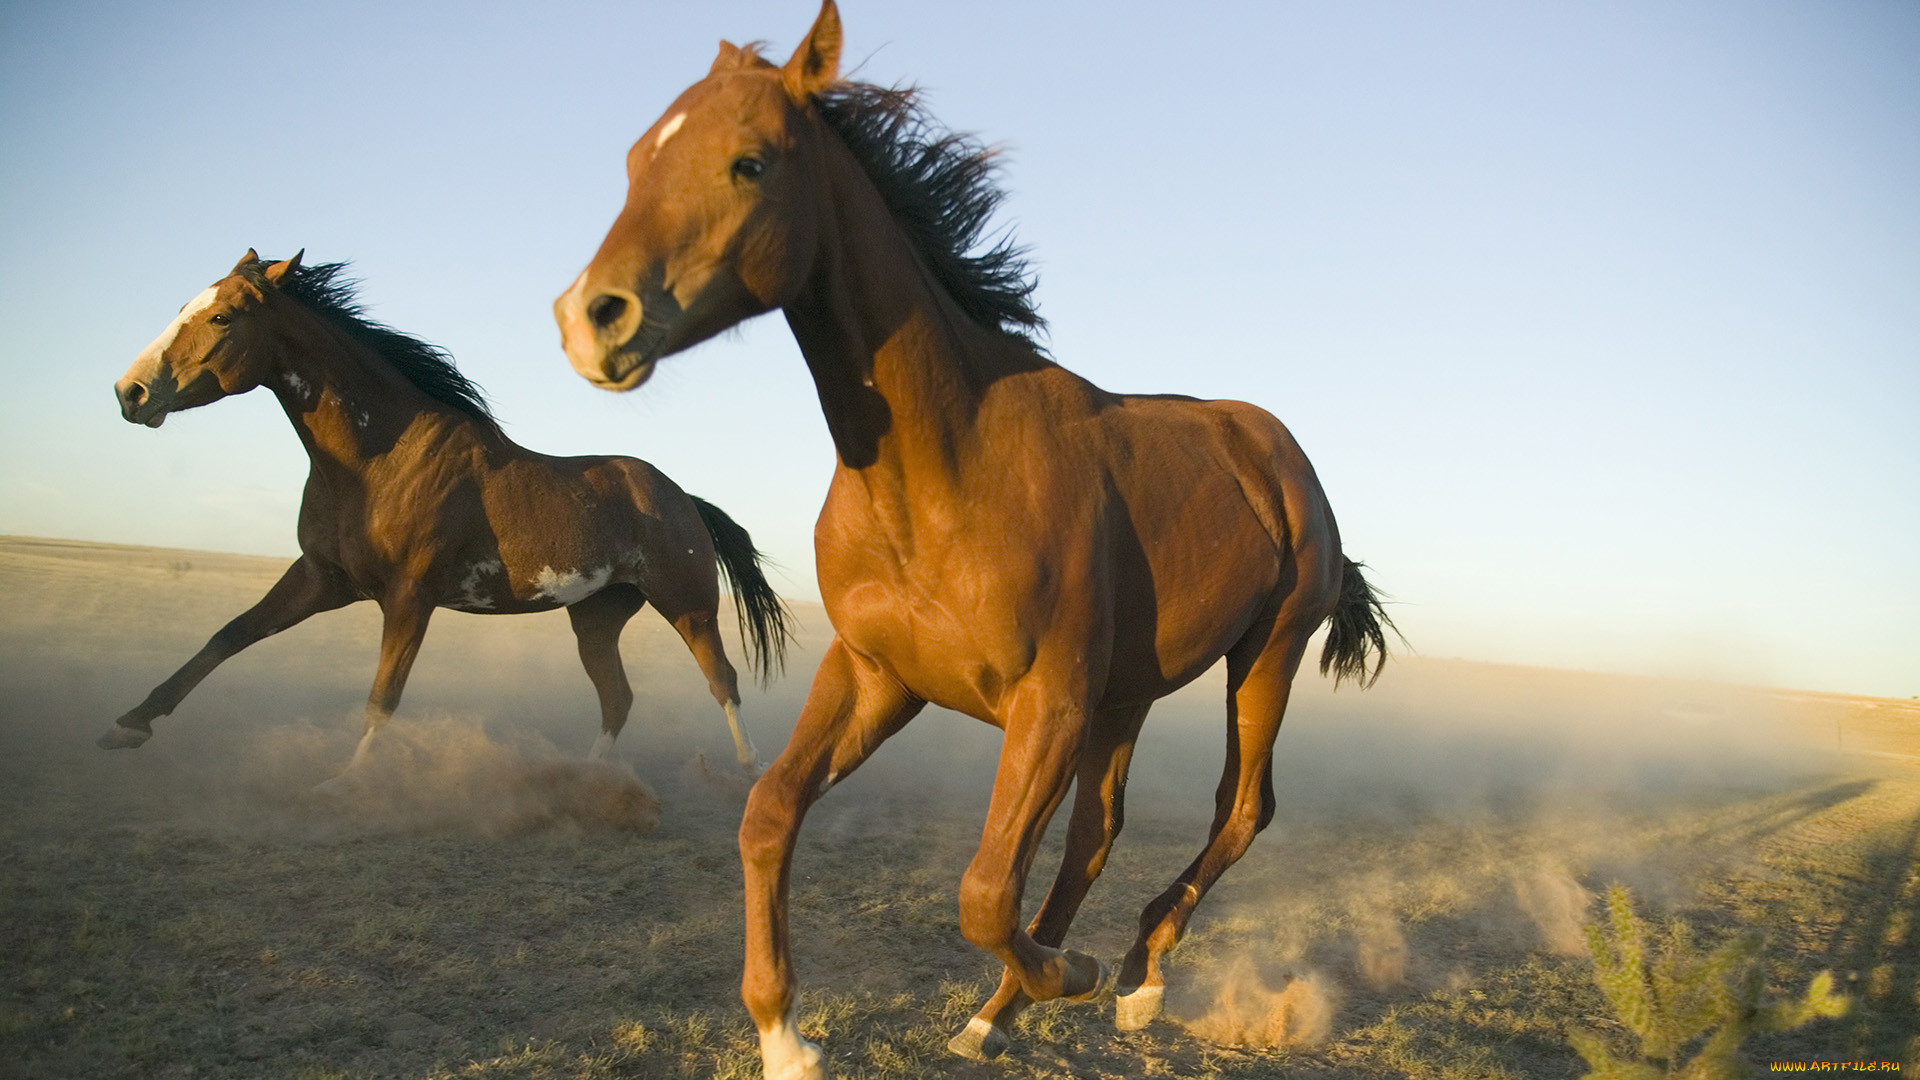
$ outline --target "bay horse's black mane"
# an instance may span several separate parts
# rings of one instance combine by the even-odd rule
[[[458,370],[450,354],[441,348],[368,318],[356,292],[358,283],[344,276],[348,266],[344,261],[301,266],[277,285],[280,292],[301,302],[391,363],[402,375],[430,397],[491,428],[500,430],[480,387]],[[271,261],[262,259],[237,271],[260,288],[277,287],[265,279],[264,271]]]
[[[815,97],[822,119],[841,137],[944,288],[977,321],[1037,346],[1032,336],[1046,327],[1032,297],[1037,284],[1023,248],[1005,230],[988,246],[979,251],[990,218],[1005,194],[994,181],[996,151],[969,136],[948,131],[925,111],[915,87],[887,88],[846,80]]]

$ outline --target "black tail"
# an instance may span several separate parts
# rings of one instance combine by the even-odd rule
[[[791,613],[769,584],[761,569],[762,553],[755,548],[748,532],[720,509],[698,497],[690,496],[713,542],[721,575],[733,595],[742,643],[748,654],[747,661],[764,687],[777,669],[784,673],[784,650],[792,635],[790,625]]]
[[[1383,608],[1381,601],[1362,575],[1363,564],[1344,558],[1339,600],[1329,620],[1330,628],[1319,665],[1322,674],[1334,673],[1336,689],[1343,678],[1351,678],[1364,689],[1377,681],[1388,656],[1385,631],[1391,629],[1405,641]],[[1368,672],[1369,651],[1378,654],[1370,676]]]

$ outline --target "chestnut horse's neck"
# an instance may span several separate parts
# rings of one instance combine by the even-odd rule
[[[358,475],[370,461],[391,451],[403,433],[424,414],[443,414],[448,421],[471,423],[418,388],[377,351],[295,301],[282,299],[273,368],[266,381],[286,412],[316,468],[341,468]]]
[[[821,125],[830,179],[815,271],[800,295],[783,309],[813,376],[841,464],[872,476],[874,467],[903,484],[910,473],[918,487],[952,478],[976,446],[975,417],[986,388],[1001,377],[1050,364],[1025,341],[983,326],[965,314],[926,267],[902,228],[895,222],[877,189],[836,135]]]

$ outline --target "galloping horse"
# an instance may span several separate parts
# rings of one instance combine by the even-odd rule
[[[788,616],[763,575],[749,534],[719,509],[687,494],[649,463],[628,457],[550,457],[518,447],[498,427],[479,391],[439,349],[365,318],[339,263],[301,266],[301,256],[268,264],[250,249],[227,276],[191,300],[115,385],[124,419],[157,428],[168,415],[267,384],[285,410],[312,462],[297,527],[302,555],[259,603],[232,621],[99,740],[104,749],[137,747],[152,736],[151,720],[170,713],[222,660],[315,614],[368,598],[381,605],[384,623],[380,658],[354,763],[364,761],[377,733],[396,708],[434,608],[512,615],[567,607],[583,664],[600,698],[602,728],[591,756],[604,757],[627,720],[633,696],[617,647],[624,624],[650,601],[690,648],[726,716],[742,767],[757,772],[757,754],[739,719],[737,679],[718,634],[716,562],[733,586],[743,641],[764,680],[783,659]]]
[[[709,74],[681,95],[628,153],[628,200],[591,263],[555,305],[571,366],[599,387],[636,388],[662,359],[753,315],[781,308],[811,371],[839,460],[815,531],[820,590],[835,632],[790,741],[752,789],[739,834],[747,900],[743,998],[757,1027],[768,1078],[826,1077],[826,1061],[796,1028],[787,903],[794,843],[806,809],[931,701],[1001,727],[1004,737],[982,840],[960,884],[962,932],[1006,966],[999,989],[949,1046],[964,1056],[991,1057],[1006,1047],[1012,1018],[1035,999],[1093,997],[1105,978],[1098,960],[1058,946],[1119,831],[1128,764],[1149,705],[1227,658],[1227,761],[1205,850],[1146,909],[1117,979],[1119,1026],[1137,1029],[1161,1010],[1162,963],[1203,895],[1272,817],[1271,750],[1309,635],[1332,618],[1321,670],[1364,679],[1370,651],[1385,659],[1384,615],[1356,563],[1344,558],[1333,516],[1308,460],[1280,422],[1248,403],[1110,394],[1049,361],[1028,336],[1040,324],[1017,248],[974,251],[997,198],[986,150],[938,128],[917,108],[913,92],[839,81],[840,23],[831,0],[784,67],[724,42]],[[1020,927],[1022,889],[1046,825],[1072,785],[1077,787],[1062,867],[1031,925]]]

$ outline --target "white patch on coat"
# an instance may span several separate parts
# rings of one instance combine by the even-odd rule
[[[536,596],[567,607],[603,589],[611,579],[613,571],[611,565],[583,573],[577,570],[557,571],[548,565],[542,568],[533,580]]]
[[[664,124],[656,138],[654,146],[655,153],[679,130],[686,120],[686,113],[682,112],[672,117]]]
[[[486,560],[472,564],[461,582],[461,595],[446,605],[458,610],[476,612],[493,610],[496,606],[495,598],[482,590],[482,583],[486,577],[503,572],[503,564],[497,560]]]
[[[282,378],[285,383],[301,400],[310,400],[312,393],[312,386],[307,381],[297,374],[292,372],[286,372]]]
[[[133,370],[128,371],[128,375],[143,382],[151,382],[165,349],[169,348],[180,331],[193,317],[213,304],[217,293],[217,287],[209,286],[187,303],[168,325],[136,358]]]

